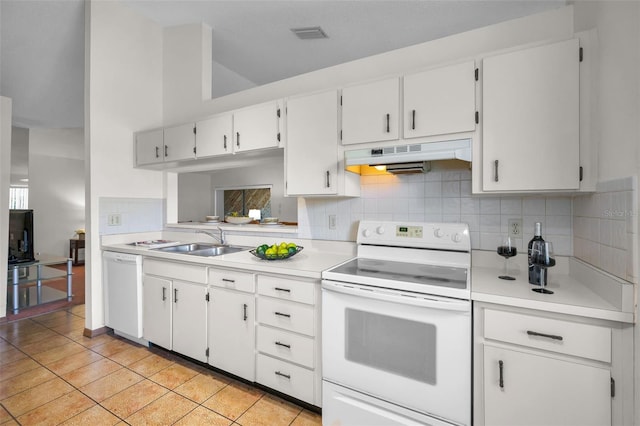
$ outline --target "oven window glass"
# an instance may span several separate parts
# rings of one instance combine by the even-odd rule
[[[436,327],[431,324],[352,309],[346,309],[345,357],[349,361],[433,385],[436,385]]]

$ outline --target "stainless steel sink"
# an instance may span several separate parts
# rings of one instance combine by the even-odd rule
[[[190,255],[207,257],[208,256],[217,256],[247,250],[248,250],[252,247],[234,246],[206,243],[192,243],[190,244],[185,244],[155,249],[155,250],[164,252],[186,254]]]

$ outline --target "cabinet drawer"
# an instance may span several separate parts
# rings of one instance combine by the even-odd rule
[[[289,332],[260,325],[258,328],[257,345],[258,351],[299,364],[303,365],[310,368],[314,368],[314,339]]]
[[[270,276],[258,275],[257,279],[258,293],[260,294],[287,300],[310,304],[314,304],[315,298],[316,284],[312,282],[275,277]]]
[[[152,259],[144,258],[143,263],[143,270],[144,274],[148,274],[191,282],[206,284],[207,282],[207,274],[205,266],[201,266],[185,264],[168,261],[163,261]]]
[[[253,274],[234,271],[231,271],[209,268],[209,281],[211,285],[218,287],[233,289],[235,290],[253,293],[255,291],[254,276]]]
[[[611,362],[611,332],[610,328],[555,319],[531,316],[522,314],[487,309],[484,313],[484,338],[491,339],[586,358],[607,362]]]
[[[256,381],[261,384],[269,387],[309,403],[314,404],[314,372],[310,370],[258,353],[256,363]]]
[[[314,337],[314,307],[293,302],[283,301],[266,297],[261,297],[258,299],[257,318],[259,323],[269,325],[304,334]]]

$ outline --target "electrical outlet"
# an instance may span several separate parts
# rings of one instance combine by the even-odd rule
[[[518,238],[522,238],[522,220],[520,219],[509,219],[508,222],[509,236],[511,237]]]
[[[118,213],[108,214],[108,226],[120,226],[121,224],[121,214]]]
[[[337,218],[335,214],[330,214],[329,217],[329,229],[336,229]]]

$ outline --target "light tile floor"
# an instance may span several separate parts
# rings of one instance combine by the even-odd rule
[[[112,425],[119,424],[142,425],[281,425],[304,426],[321,424],[321,416],[255,388],[163,351],[144,347],[112,335],[107,334],[92,338],[84,338],[84,304],[63,310],[0,325],[0,425]]]

